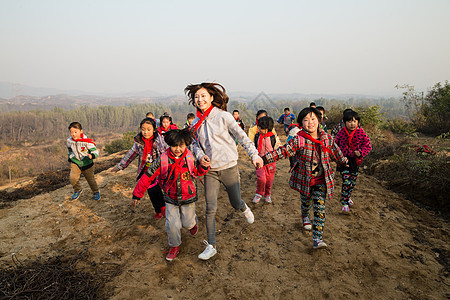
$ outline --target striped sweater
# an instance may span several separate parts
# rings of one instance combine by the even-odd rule
[[[91,139],[88,139],[86,135],[82,134],[81,139],[75,140],[71,137],[67,139],[68,157],[69,161],[76,164],[79,168],[84,168],[93,164],[93,159],[97,158],[99,155],[95,142]],[[92,159],[88,158],[90,153],[93,157]]]
[[[310,197],[310,191],[312,175],[312,168],[314,157],[316,150],[315,144],[311,141],[301,136],[297,135],[283,146],[275,150],[268,153],[262,158],[265,164],[276,162],[280,159],[289,157],[296,156],[297,162],[293,169],[289,182],[291,188],[299,192],[306,197]],[[330,157],[329,153],[325,151],[320,151],[320,155],[321,163],[323,167],[327,190],[328,197],[331,198],[334,190],[334,172],[331,166],[331,158],[340,164],[344,164],[344,157],[341,151],[329,134],[325,133],[322,129],[319,129],[319,140],[323,142],[325,146],[331,149],[334,157]]]

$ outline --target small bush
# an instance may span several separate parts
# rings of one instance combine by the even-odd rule
[[[115,140],[105,146],[105,151],[109,154],[111,154],[130,149],[133,146],[134,142],[134,137],[136,134],[136,132],[126,132],[128,133],[124,133],[122,138],[120,139]]]
[[[386,124],[387,129],[388,129],[394,133],[399,134],[405,134],[409,135],[415,132],[416,130],[415,126],[410,122],[400,119],[395,119],[391,120],[388,120]]]

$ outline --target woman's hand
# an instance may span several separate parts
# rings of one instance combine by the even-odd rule
[[[256,156],[256,158],[252,160],[253,165],[258,169],[263,167],[264,165],[264,163],[261,157],[259,156],[260,155]]]

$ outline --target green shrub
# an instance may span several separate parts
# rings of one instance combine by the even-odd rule
[[[136,132],[127,132],[123,134],[122,138],[113,141],[105,146],[104,148],[107,153],[110,154],[116,153],[121,151],[130,149],[133,145],[134,143],[134,137],[136,134]]]
[[[386,124],[387,129],[393,132],[394,133],[401,134],[405,134],[409,135],[415,132],[416,130],[415,126],[410,122],[400,119],[395,119],[391,120],[388,120]]]

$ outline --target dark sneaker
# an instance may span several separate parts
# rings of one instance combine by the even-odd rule
[[[321,240],[314,240],[313,243],[313,248],[315,249],[326,248],[327,246],[327,244]]]
[[[166,260],[171,261],[176,258],[176,257],[179,252],[179,248],[181,247],[177,246],[179,247],[170,247],[169,252],[166,257]]]
[[[94,200],[100,200],[101,198],[100,192],[97,192],[93,194]]]
[[[77,192],[76,190],[72,196],[72,200],[74,200],[78,199],[83,190],[81,190]]]

